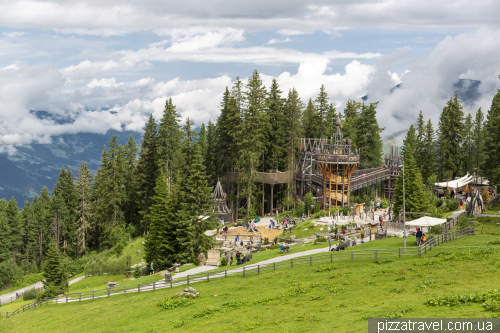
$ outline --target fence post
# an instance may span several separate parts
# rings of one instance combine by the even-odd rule
[[[187,285],[189,285],[189,275],[187,275]]]
[[[258,265],[258,276],[260,273],[260,265]]]
[[[310,256],[310,265],[312,265],[312,256]]]
[[[291,260],[291,267],[293,267],[293,257]]]
[[[399,248],[399,258],[401,258],[401,248]]]
[[[124,286],[124,296],[126,293],[126,286]]]
[[[273,271],[275,271],[275,262],[273,262]]]
[[[419,245],[418,250],[418,254],[420,258],[421,256],[421,249]]]
[[[375,250],[375,260],[377,260],[377,250]]]
[[[245,277],[245,267],[243,267],[243,277]]]
[[[140,293],[140,282],[138,285],[138,293]]]
[[[155,283],[157,282],[153,281],[153,290],[154,292],[156,288],[155,287]]]
[[[472,226],[472,234],[475,235],[475,226]]]
[[[351,260],[353,263],[354,259],[354,253],[355,252],[351,251]]]
[[[68,294],[66,294],[66,303],[68,303]]]
[[[81,302],[81,293],[79,293],[79,302]]]
[[[424,244],[424,249],[426,255],[427,252],[427,246],[428,245]]]
[[[207,283],[209,280],[209,273],[207,273]]]
[[[331,264],[333,261],[333,255],[334,254],[330,253],[330,258]]]
[[[110,287],[108,287],[108,298],[110,295]]]
[[[227,279],[227,270],[225,270],[225,276]]]
[[[92,300],[94,300],[94,290],[92,290]]]
[[[173,281],[172,283],[173,279],[171,277],[170,282],[171,289],[173,286]]]

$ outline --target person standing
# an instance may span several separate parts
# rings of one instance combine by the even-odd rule
[[[154,269],[153,262],[151,262],[150,267],[150,274],[151,276],[154,272]]]
[[[328,239],[329,247],[329,251],[331,251],[332,245],[332,238],[330,235]]]
[[[327,228],[327,232],[330,233],[331,232],[330,225],[328,225]]]
[[[417,244],[417,246],[420,246],[421,242],[422,234],[422,230],[421,232],[420,228],[417,228],[416,238]]]
[[[361,243],[364,243],[364,228],[365,227],[361,226],[361,230],[360,231],[361,235],[361,239],[362,239]]]

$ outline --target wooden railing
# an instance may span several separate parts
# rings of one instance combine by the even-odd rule
[[[444,243],[462,238],[468,235],[475,235],[475,227],[471,226],[463,229],[448,231],[439,235],[433,235],[432,240],[427,241],[419,247],[419,252],[426,254],[428,250],[430,251],[434,248]]]

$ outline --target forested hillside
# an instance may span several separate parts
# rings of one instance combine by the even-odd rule
[[[330,137],[334,132],[337,115],[341,118],[342,132],[361,153],[361,168],[378,167],[382,162],[382,141],[376,115],[378,104],[348,100],[343,110],[335,110],[323,86],[315,100],[302,101],[296,90],[282,92],[275,79],[269,88],[264,87],[256,70],[246,83],[238,79],[222,94],[220,115],[215,123],[209,122],[196,132],[189,118],[182,127],[175,105],[168,99],[161,119],[148,118],[140,144],[132,136],[121,142],[114,133],[102,151],[98,172],[92,172],[86,162],[82,162],[77,170],[62,166],[54,188],[43,187],[31,202],[18,203],[14,198],[0,199],[0,272],[2,287],[17,275],[39,270],[52,244],[68,258],[77,258],[87,253],[111,248],[131,236],[146,235],[146,261],[154,261],[161,269],[175,262],[189,262],[212,246],[212,240],[203,233],[215,227],[215,217],[212,211],[210,193],[218,179],[223,183],[234,218],[257,215],[262,207],[262,193],[278,207],[293,206],[292,184],[276,185],[272,199],[268,187],[254,182],[256,171],[276,170],[283,171],[290,170],[296,161],[301,137]],[[480,170],[494,185],[500,182],[498,169],[500,152],[500,91],[494,99],[485,122],[482,111],[465,117],[457,95],[453,96],[444,107],[437,129],[420,114],[416,129],[410,127],[402,151],[413,156],[410,168],[422,177],[424,183],[436,175],[440,179]],[[233,182],[224,182],[224,175],[230,171],[239,172],[239,177]],[[198,218],[203,215],[209,216],[207,220]]]

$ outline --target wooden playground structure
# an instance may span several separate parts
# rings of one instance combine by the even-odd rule
[[[306,193],[311,192],[320,199],[322,209],[327,210],[332,207],[342,207],[350,205],[350,192],[384,181],[383,192],[383,198],[392,199],[394,192],[396,180],[399,173],[402,160],[398,152],[398,147],[391,147],[390,155],[384,157],[384,163],[381,168],[363,169],[357,169],[360,161],[360,154],[358,149],[352,150],[352,141],[344,139],[340,129],[340,118],[337,117],[335,134],[329,139],[318,138],[301,138],[299,158],[294,168],[294,194],[296,198],[303,198]]]

